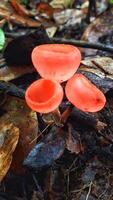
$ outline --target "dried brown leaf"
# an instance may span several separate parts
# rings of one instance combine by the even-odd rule
[[[68,137],[66,139],[66,147],[71,153],[75,153],[78,154],[83,151],[83,146],[82,146],[80,138],[78,134],[77,133],[75,134],[76,133],[72,131],[74,131],[70,125],[69,124],[68,131],[69,129],[68,133]]]
[[[40,13],[42,13],[48,17],[50,18],[54,18],[53,17],[54,8],[47,3],[43,2],[42,2],[38,4],[36,10],[37,8],[38,13],[42,14]]]
[[[19,15],[24,16],[29,16],[29,13],[27,9],[16,0],[11,0],[10,2],[12,6]]]
[[[41,25],[40,22],[39,22],[28,17],[24,17],[19,15],[20,14],[16,14],[13,10],[13,12],[8,9],[5,9],[4,7],[4,9],[0,7],[0,17],[5,19],[7,21],[18,25],[26,27],[26,26],[34,28],[32,27],[39,27]]]
[[[96,43],[100,41],[100,38],[104,37],[102,36],[107,36],[111,34],[112,34],[113,30],[113,8],[111,5],[111,8],[102,14],[91,23],[86,29],[82,36],[82,40],[85,40],[91,42]],[[88,49],[82,49],[83,53],[88,56],[92,55],[96,55],[97,51],[98,50]]]
[[[23,75],[28,73],[32,73],[34,70],[35,69],[31,66],[19,66],[15,67],[17,66],[11,66],[9,67],[7,66],[0,68],[0,81],[10,81]]]
[[[23,170],[22,165],[23,161],[27,155],[29,153],[36,143],[36,141],[38,130],[38,124],[37,120],[36,113],[30,110],[27,106],[24,100],[19,99],[14,97],[7,97],[7,99],[4,105],[4,109],[5,109],[7,113],[2,116],[1,119],[9,123],[13,123],[14,125],[15,126],[19,128],[20,136],[18,145],[14,153],[12,165],[12,168],[15,173],[21,173]]]
[[[54,12],[53,16],[55,21],[58,25],[65,24],[65,26],[74,25],[80,23],[81,23],[82,20],[85,16],[85,14],[83,10],[71,9],[68,9],[64,10],[59,10]]]
[[[80,62],[83,64],[80,68],[80,70],[82,70],[94,73],[95,74],[101,78],[106,78],[104,77],[108,78],[113,79],[113,59],[109,57],[93,57],[95,58],[87,59]]]
[[[0,181],[2,181],[2,180],[8,171],[10,167],[12,159],[12,155],[17,145],[19,137],[19,128],[18,128],[11,123],[10,122],[8,123],[2,119],[0,123]]]

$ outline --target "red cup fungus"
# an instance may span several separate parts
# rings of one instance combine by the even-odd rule
[[[106,99],[103,93],[93,84],[83,75],[81,74],[76,74],[67,82],[65,90],[66,94],[67,97],[70,102],[76,107],[81,110],[85,112],[95,112],[99,111],[105,106],[106,100]]]
[[[63,90],[60,84],[57,82],[50,80],[44,79],[40,79],[34,82],[27,88],[25,96],[26,101],[29,107],[33,110],[40,113],[48,113],[53,111],[58,107],[61,102],[63,98]]]
[[[36,46],[32,52],[32,61],[34,66],[42,78],[49,79],[61,82],[65,81],[72,77],[77,70],[80,64],[81,58],[81,54],[78,48],[75,47],[71,45],[61,44],[43,44],[45,45]]]

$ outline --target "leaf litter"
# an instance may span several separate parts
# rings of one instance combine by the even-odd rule
[[[93,199],[112,200],[112,179],[113,175],[112,171],[113,167],[113,113],[113,66],[112,53],[84,48],[82,49],[83,57],[79,71],[92,81],[98,87],[103,91],[107,98],[107,103],[105,107],[101,112],[93,114],[84,113],[74,108],[69,109],[68,112],[64,112],[70,106],[65,98],[60,107],[63,123],[63,127],[58,127],[53,123],[47,125],[42,116],[33,112],[26,106],[25,101],[19,98],[8,96],[7,93],[12,95],[10,86],[4,96],[1,91],[0,96],[1,101],[0,108],[1,127],[0,130],[0,150],[5,153],[5,160],[1,156],[2,164],[0,170],[2,183],[0,190],[0,198],[11,199],[49,199],[47,200],[60,199],[80,200]],[[19,88],[26,89],[27,85],[34,81],[33,73],[35,74],[31,63],[30,54],[35,45],[52,42],[49,37],[59,36],[59,38],[80,39],[97,43],[97,42],[112,45],[112,6],[106,12],[107,3],[103,0],[98,3],[97,14],[103,13],[98,16],[91,12],[90,21],[89,26],[85,20],[88,9],[88,1],[76,1],[76,3],[69,1],[62,1],[56,0],[44,3],[37,1],[2,1],[0,7],[1,24],[6,35],[5,45],[2,49],[6,52],[1,54],[0,60],[3,59],[3,64],[1,60],[0,73],[0,90],[4,90],[3,84],[10,84],[9,80]],[[10,185],[16,186],[20,193],[13,190]],[[26,40],[27,46],[23,46],[23,40]],[[4,136],[6,132],[9,134],[8,138]],[[43,31],[40,25],[41,23],[44,27]],[[45,33],[49,30],[49,36]],[[7,186],[4,193],[4,185]],[[15,94],[15,90],[13,90],[13,95]]]

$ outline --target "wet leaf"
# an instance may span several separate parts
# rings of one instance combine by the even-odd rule
[[[36,9],[38,12],[39,13],[43,15],[44,16],[51,18],[53,18],[53,14],[54,10],[52,6],[51,7],[48,3],[42,2],[38,4]]]
[[[74,1],[72,0],[52,0],[50,4],[52,7],[57,8],[64,8],[71,7]]]
[[[55,21],[56,21],[57,25],[58,23],[59,25],[64,24],[65,27],[72,25],[74,25],[80,23],[81,23],[81,21],[85,16],[85,14],[83,10],[71,9],[67,9],[65,10],[61,10],[54,12],[53,16]]]
[[[24,8],[24,6],[20,4],[17,0],[11,0],[10,2],[12,6],[19,15],[24,16],[29,16],[29,14],[28,10]]]
[[[23,172],[22,163],[25,158],[34,146],[36,144],[36,140],[38,131],[38,124],[37,120],[36,113],[30,110],[27,106],[24,100],[21,100],[17,98],[13,97],[8,97],[7,95],[7,99],[3,107],[6,112],[5,114],[1,116],[0,120],[2,120],[9,123],[13,123],[14,125],[15,126],[19,128],[20,135],[19,140],[19,142],[13,156],[13,160],[11,168],[12,168],[14,173],[21,173]]]
[[[34,70],[33,66],[16,66],[18,67],[14,66],[9,66],[11,67],[6,66],[1,68],[0,69],[0,81],[10,81],[23,75],[28,73],[32,73]]]
[[[63,130],[55,127],[53,127],[49,134],[36,145],[33,150],[32,150],[24,161],[24,165],[31,168],[37,169],[37,170],[43,167],[52,165],[56,159],[60,158],[64,151],[65,147],[65,141],[63,137]]]
[[[66,148],[72,153],[78,154],[83,151],[83,147],[81,143],[79,135],[74,131],[70,125],[69,124],[68,131],[68,135],[66,139]]]
[[[2,180],[5,176],[9,169],[12,161],[12,155],[17,145],[19,137],[19,128],[15,127],[13,123],[9,123],[5,121],[2,118],[0,121],[0,181],[2,181]]]
[[[108,78],[113,79],[113,59],[109,57],[94,57],[94,58],[83,60],[81,63],[85,66],[81,66],[80,70],[81,69],[83,69],[90,72],[94,73],[100,77],[103,78],[107,77],[105,78]]]
[[[2,29],[0,29],[0,50],[2,50],[4,46],[5,42],[5,37],[4,33]]]
[[[81,65],[79,70],[85,75],[98,87],[106,93],[108,91],[113,88],[113,59],[108,57],[96,57],[88,59],[81,61]]]
[[[57,30],[57,27],[55,26],[47,28],[46,27],[46,31],[49,37],[52,38],[55,34]]]
[[[39,21],[37,19],[37,21],[29,17],[25,17],[21,16],[18,14],[15,13],[17,12],[14,12],[11,10],[5,8],[1,8],[0,6],[0,17],[5,19],[7,22],[7,18],[9,23],[10,22],[14,24],[17,24],[18,26],[25,27],[33,27],[31,28],[35,27],[36,28],[40,26],[41,25]]]
[[[107,78],[101,78],[94,73],[83,70],[81,70],[81,73],[85,75],[89,80],[99,88],[105,93],[109,92],[108,91],[113,89],[113,81],[111,79]]]
[[[53,199],[64,199],[65,183],[64,172],[60,167],[58,168],[50,168],[48,171],[47,175],[45,179],[46,180],[45,183],[45,188],[47,192],[47,195],[48,199],[52,200]]]
[[[113,7],[111,7],[111,8],[102,14],[97,18],[90,24],[89,25],[86,29],[82,36],[82,40],[84,40],[95,43],[100,42],[101,42],[105,44],[106,43],[110,45],[112,45],[113,43],[110,36],[112,35],[113,29]],[[89,56],[93,56],[97,54],[97,50],[88,49],[84,49],[82,50],[85,55]]]

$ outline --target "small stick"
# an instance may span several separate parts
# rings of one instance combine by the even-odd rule
[[[89,196],[91,192],[92,184],[93,184],[91,180],[89,187],[89,190],[87,194],[86,199],[87,200],[89,199]]]
[[[92,12],[93,14],[94,12],[95,18],[97,14],[96,1],[97,0],[89,0],[89,4],[88,11],[86,19],[87,22],[90,23],[90,19]]]
[[[111,46],[99,43],[93,43],[85,41],[80,40],[68,39],[61,38],[55,37],[52,38],[53,42],[59,43],[70,44],[77,46],[77,47],[88,48],[100,50],[107,51],[113,53],[113,46]]]

